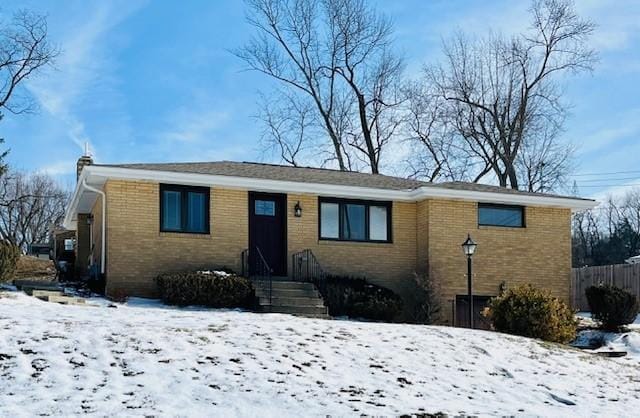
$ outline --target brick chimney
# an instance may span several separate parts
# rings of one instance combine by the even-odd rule
[[[85,145],[85,150],[83,155],[78,159],[77,164],[77,179],[79,179],[82,170],[85,166],[93,164],[93,160],[90,154],[88,142]]]

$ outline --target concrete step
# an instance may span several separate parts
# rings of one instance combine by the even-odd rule
[[[58,283],[46,282],[39,283],[31,281],[27,282],[23,281],[13,281],[21,283],[20,285],[16,285],[17,289],[24,291],[27,295],[32,295],[34,291],[38,290],[53,291],[62,291],[62,287]]]
[[[327,312],[322,314],[291,314],[291,315],[299,317],[311,318],[322,319],[331,319]]]
[[[320,296],[318,292],[314,289],[281,289],[273,288],[271,293],[272,297],[285,298],[319,298]],[[269,289],[256,288],[256,296],[261,297],[269,297]]]
[[[84,298],[59,295],[51,295],[47,296],[38,296],[37,298],[41,300],[53,303],[73,305],[84,305],[86,300],[82,299]]]
[[[279,306],[271,305],[264,305],[260,307],[264,312],[289,314],[305,316],[309,314],[314,315],[327,315],[328,311],[326,307],[314,306],[297,306],[277,305]]]
[[[294,289],[309,290],[315,290],[315,286],[311,283],[304,282],[286,281],[272,281],[272,289],[285,289],[290,290]],[[259,281],[255,280],[253,285],[257,288],[269,286],[268,282]]]
[[[296,306],[316,306],[325,307],[322,299],[318,297],[281,297],[279,296],[271,298],[271,304],[269,300],[268,296],[263,296],[258,298],[261,305],[267,305],[269,304],[273,305]]]
[[[31,296],[38,298],[44,297],[55,296],[63,296],[63,292],[61,291],[42,290],[38,290],[34,289],[31,292]]]

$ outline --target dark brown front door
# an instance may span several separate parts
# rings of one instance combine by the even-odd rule
[[[259,274],[259,267],[261,263],[258,253],[258,249],[271,269],[274,276],[286,276],[287,272],[286,253],[286,195],[254,192],[249,192],[249,266],[250,274]]]

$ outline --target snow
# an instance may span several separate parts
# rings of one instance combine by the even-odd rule
[[[640,365],[640,314],[634,322],[627,327],[628,331],[619,333],[606,332],[595,329],[589,329],[580,331],[578,337],[573,345],[578,345],[587,346],[592,340],[604,344],[595,350],[587,350],[594,352],[619,351],[623,351],[628,354],[621,360]],[[582,324],[588,326],[596,328],[597,323],[591,317],[591,312],[579,312],[577,315]]]
[[[231,276],[231,274],[224,271],[220,271],[214,270],[215,271],[206,270],[202,270],[204,271],[199,271],[196,273],[207,275],[214,275],[218,277],[226,277]]]
[[[64,416],[84,414],[138,416],[241,416],[394,415],[424,412],[468,415],[623,416],[640,407],[640,375],[637,365],[618,359],[604,358],[563,346],[489,332],[442,327],[307,319],[278,314],[256,314],[231,310],[175,309],[154,301],[132,300],[126,305],[113,305],[100,299],[90,299],[91,306],[65,306],[43,302],[16,292],[4,292],[0,302],[0,416]]]

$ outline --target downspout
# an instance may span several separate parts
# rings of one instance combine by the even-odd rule
[[[104,192],[91,186],[86,183],[86,179],[83,179],[82,186],[88,190],[99,194],[102,198],[101,229],[101,274],[105,274],[105,261],[106,241],[105,237],[106,221],[106,196]]]

